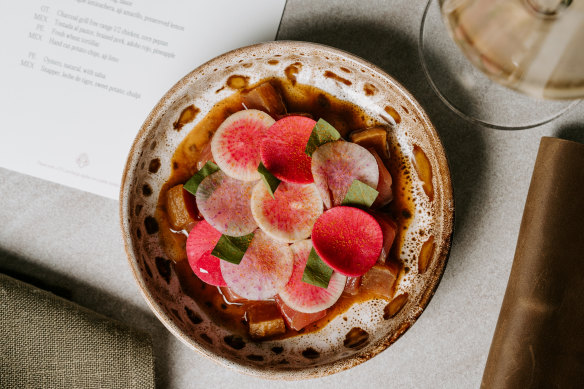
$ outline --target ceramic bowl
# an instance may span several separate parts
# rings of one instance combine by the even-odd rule
[[[274,379],[300,379],[324,376],[350,368],[370,359],[394,343],[418,318],[432,297],[442,276],[450,248],[454,214],[451,180],[443,148],[436,132],[427,115],[407,90],[382,70],[358,57],[334,48],[305,42],[282,41],[264,43],[235,50],[215,58],[192,71],[171,88],[147,117],[132,146],[124,172],[120,196],[120,212],[122,231],[129,262],[139,287],[154,313],[172,333],[193,349],[221,364],[247,374]],[[277,341],[255,342],[244,339],[234,345],[232,334],[212,321],[192,298],[183,293],[173,263],[167,260],[158,240],[159,231],[154,216],[159,191],[171,172],[171,156],[190,128],[198,123],[217,102],[235,92],[228,82],[230,76],[237,75],[251,85],[266,77],[284,77],[291,64],[297,64],[294,76],[299,83],[313,85],[337,97],[360,106],[373,118],[390,126],[389,135],[401,148],[406,158],[403,168],[408,169],[411,177],[411,194],[416,202],[416,210],[404,236],[401,255],[407,269],[403,274],[392,305],[383,300],[372,300],[354,305],[319,331]],[[173,129],[173,124],[186,106],[193,105],[200,110],[194,121],[180,131]],[[423,151],[432,175],[420,178],[414,165],[416,150]],[[423,273],[418,262],[423,245],[425,251]],[[349,339],[358,333],[358,343]]]

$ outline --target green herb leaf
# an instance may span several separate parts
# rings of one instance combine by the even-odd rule
[[[302,276],[302,281],[309,284],[324,288],[327,288],[331,277],[333,272],[333,269],[323,262],[316,252],[313,247],[308,258],[307,263]]]
[[[196,195],[197,188],[204,178],[220,170],[220,169],[214,162],[208,161],[205,165],[186,182],[183,186],[183,188],[192,194]]]
[[[274,197],[274,193],[279,185],[281,181],[269,172],[267,168],[266,168],[261,161],[257,170],[261,176],[262,180],[266,186],[273,199]]]
[[[366,184],[358,180],[354,180],[349,188],[349,189],[343,200],[341,205],[348,205],[366,209],[370,207],[378,196],[379,192]]]
[[[305,151],[310,157],[318,147],[326,143],[330,142],[335,141],[341,138],[339,132],[331,125],[323,119],[319,119],[312,131],[307,144]]]
[[[235,237],[224,235],[221,236],[211,253],[211,255],[234,264],[238,265],[241,261],[255,234],[253,233],[240,237]]]

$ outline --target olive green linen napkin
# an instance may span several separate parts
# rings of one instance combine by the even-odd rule
[[[154,368],[152,346],[149,335],[132,329],[47,292],[0,274],[0,388],[154,388]]]

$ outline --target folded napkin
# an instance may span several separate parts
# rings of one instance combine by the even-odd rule
[[[530,388],[584,388],[584,144],[553,138],[544,137],[541,142],[523,214],[514,261],[487,362],[482,381],[481,389]]]
[[[149,336],[76,305],[52,294],[4,275],[0,273],[0,388],[154,388],[154,378],[152,344]]]

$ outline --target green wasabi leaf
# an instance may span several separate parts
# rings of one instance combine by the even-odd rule
[[[240,237],[235,237],[224,235],[221,236],[211,253],[211,255],[234,264],[238,265],[241,261],[255,234],[253,233]]]
[[[366,184],[358,180],[354,180],[349,188],[349,189],[343,200],[341,205],[346,205],[353,206],[366,209],[370,207],[378,196],[379,192]]]
[[[267,168],[266,168],[261,161],[257,170],[261,176],[262,180],[266,186],[273,199],[274,197],[274,193],[279,185],[281,181],[269,172]]]
[[[204,178],[220,170],[220,169],[214,162],[208,161],[205,165],[186,182],[183,186],[183,188],[192,194],[196,195],[197,188]]]
[[[334,269],[330,268],[326,263],[325,264],[316,252],[313,247],[308,258],[306,266],[303,273],[302,280],[303,282],[323,288],[327,288]]]
[[[305,151],[307,155],[311,156],[318,147],[326,143],[330,142],[335,141],[341,138],[339,132],[331,125],[323,119],[319,119],[312,131],[307,144]]]

